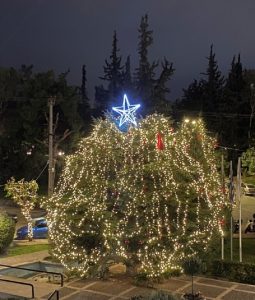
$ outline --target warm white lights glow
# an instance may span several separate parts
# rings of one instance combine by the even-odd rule
[[[174,132],[170,120],[160,115],[155,114],[140,121],[139,128],[130,127],[127,133],[123,133],[109,120],[98,120],[90,136],[82,140],[76,153],[65,158],[65,167],[56,191],[47,204],[49,223],[50,237],[53,242],[53,253],[70,271],[74,271],[85,277],[92,269],[111,258],[136,264],[141,272],[145,272],[152,277],[156,277],[172,270],[180,269],[180,260],[206,250],[213,235],[219,233],[221,229],[219,222],[222,218],[222,211],[225,204],[215,160],[214,150],[215,140],[207,136],[202,120],[191,122],[186,121]],[[156,148],[156,138],[159,132],[164,144],[163,151]]]

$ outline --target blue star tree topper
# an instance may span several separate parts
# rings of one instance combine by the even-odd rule
[[[132,105],[130,105],[128,98],[126,94],[124,94],[122,106],[118,107],[112,107],[112,111],[113,110],[119,114],[120,114],[119,125],[120,128],[123,124],[129,125],[130,124],[137,126],[137,124],[135,114],[136,110],[140,107],[140,104]]]

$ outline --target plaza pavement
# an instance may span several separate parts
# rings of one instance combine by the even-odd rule
[[[33,282],[28,279],[23,281],[35,283],[35,293],[36,299],[45,299],[56,289],[60,290],[60,300],[112,300],[129,299],[133,296],[138,295],[150,295],[155,289],[159,289],[171,292],[181,296],[183,293],[191,291],[191,281],[189,277],[183,276],[170,279],[161,284],[157,284],[152,288],[147,288],[135,286],[131,280],[124,279],[120,274],[114,276],[108,280],[103,281],[86,279],[82,280],[75,280],[65,283],[63,289],[56,285],[44,283]],[[194,277],[194,285],[195,291],[200,291],[208,300],[212,299],[235,300],[255,300],[255,286],[201,277]],[[29,262],[41,260],[48,256],[47,251],[40,251],[40,252],[4,258],[0,258],[0,263],[4,264],[17,265]],[[16,284],[7,284],[1,281],[0,286],[0,293],[7,293],[15,295],[22,295],[23,297],[31,295],[30,290],[26,287]]]

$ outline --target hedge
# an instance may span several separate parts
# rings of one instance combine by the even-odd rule
[[[212,275],[219,277],[223,277],[228,279],[232,281],[236,281],[242,283],[255,284],[255,264],[242,263],[236,262],[225,261],[219,260],[215,260],[217,261],[213,261],[211,267],[211,271]]]
[[[5,251],[13,240],[15,231],[15,224],[13,220],[4,212],[2,211],[0,211],[0,254],[4,253]]]

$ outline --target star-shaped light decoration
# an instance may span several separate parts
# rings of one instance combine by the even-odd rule
[[[137,124],[135,114],[136,110],[140,107],[140,104],[132,105],[130,105],[129,101],[126,94],[124,94],[123,101],[123,105],[120,107],[112,107],[112,111],[113,110],[119,114],[120,114],[119,127],[120,127],[125,123],[131,123],[137,126]]]

